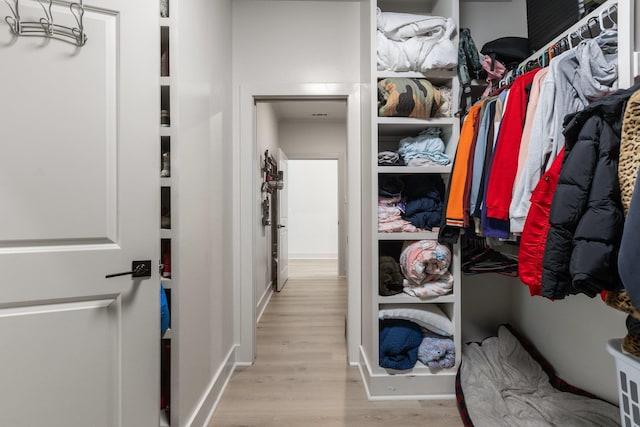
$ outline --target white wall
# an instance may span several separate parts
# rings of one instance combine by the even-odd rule
[[[526,4],[526,0],[515,0],[497,1],[460,1],[460,27],[465,27],[470,28],[472,37],[479,51],[485,43],[500,37],[511,36],[527,37]]]
[[[339,225],[338,230],[338,255],[339,259],[338,272],[339,276],[346,276],[347,268],[347,206],[346,202],[347,188],[347,131],[345,122],[335,121],[287,120],[280,122],[280,146],[290,159],[338,159],[338,198],[340,202],[338,208]]]
[[[254,84],[258,82],[274,83],[295,82],[335,82],[342,83],[359,81],[359,2],[341,1],[294,1],[234,0],[233,4],[234,80],[236,84]]]
[[[233,5],[233,65],[234,87],[276,86],[285,83],[348,83],[360,81],[360,3],[347,1],[286,1],[234,0]],[[346,144],[338,150],[330,146],[334,140],[328,138],[318,146],[335,153],[346,153]],[[286,146],[287,122],[281,125],[281,147],[289,156],[293,151]],[[346,140],[346,130],[338,140],[338,144]],[[347,265],[341,265],[339,269],[345,275]]]
[[[171,36],[175,49],[171,52],[173,65],[177,111],[172,111],[172,124],[176,129],[175,142],[172,146],[174,191],[175,232],[178,237],[173,239],[175,261],[171,267],[176,277],[173,294],[174,359],[172,363],[175,375],[172,379],[177,395],[172,396],[172,425],[202,425],[210,410],[220,385],[217,371],[226,368],[228,373],[232,360],[226,360],[233,347],[233,288],[229,286],[231,275],[229,249],[233,244],[226,223],[230,222],[230,192],[225,184],[230,174],[229,165],[231,132],[231,0],[195,0],[187,2],[175,2],[171,4],[171,12],[177,23]]]
[[[513,302],[513,325],[527,336],[554,367],[560,376],[571,384],[582,388],[612,402],[617,403],[616,371],[613,357],[605,351],[607,339],[623,337],[626,333],[624,314],[605,305],[599,297],[591,299],[583,295],[570,296],[563,300],[553,302],[539,297],[531,297],[526,286],[515,282],[517,290]]]
[[[233,163],[237,167],[231,187],[239,193],[247,190],[240,172],[247,170],[247,161],[253,157],[248,142],[254,136],[244,134],[253,130],[253,125],[248,99],[258,93],[265,97],[293,92],[321,94],[344,93],[351,83],[359,84],[360,70],[360,3],[356,1],[289,1],[233,0],[233,58],[232,62],[234,111],[241,111],[240,115],[234,119],[234,132],[232,140],[235,144]],[[243,308],[240,312],[245,323],[237,325],[236,333],[240,340],[239,360],[246,362],[253,360],[254,325],[246,308],[251,301],[237,294],[235,303]],[[247,289],[253,289],[251,273],[242,271],[241,261],[252,256],[251,248],[245,245],[254,230],[249,231],[236,226],[233,233],[239,237],[240,249],[234,252],[234,269],[239,277],[234,277],[234,286],[246,293]],[[246,218],[246,213],[251,211],[251,199],[241,195],[233,203],[233,208],[239,217]],[[350,109],[350,119],[354,126],[350,130],[352,137],[357,134],[359,116],[356,105]],[[359,330],[358,321],[350,318],[349,333],[353,337]],[[359,281],[359,274],[353,273],[354,283]],[[350,294],[350,300],[357,301],[359,296]],[[346,93],[357,95],[353,88]],[[334,85],[319,86],[326,83],[338,83]],[[350,355],[352,360],[355,352],[352,348]],[[354,142],[354,146],[359,146],[359,140]],[[350,212],[360,212],[356,207]],[[273,92],[280,88],[280,93]],[[353,259],[358,258],[354,252]],[[358,183],[357,179],[350,182]]]
[[[288,160],[288,190],[289,210],[288,214],[289,224],[289,258],[324,259],[337,258],[338,246],[338,164],[337,160]]]
[[[262,217],[261,204],[265,197],[269,198],[271,209],[273,209],[273,201],[270,195],[258,191],[255,193],[256,199],[256,205],[255,219],[257,226],[255,246],[256,278],[256,305],[259,305],[271,286],[272,263],[271,250],[271,226],[261,226]],[[279,134],[277,119],[272,105],[267,102],[257,102],[256,107],[256,147],[257,151],[256,178],[256,188],[261,187],[263,175],[261,169],[264,158],[265,149],[277,159]]]

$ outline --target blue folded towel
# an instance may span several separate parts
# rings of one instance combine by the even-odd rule
[[[418,349],[422,341],[422,332],[420,326],[410,321],[399,319],[388,319],[380,321],[379,346],[379,365],[384,368],[400,370],[407,370],[413,368],[417,362]]]

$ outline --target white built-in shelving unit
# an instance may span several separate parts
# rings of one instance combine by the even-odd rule
[[[381,297],[378,292],[378,262],[381,249],[388,253],[390,247],[401,247],[404,242],[427,239],[437,240],[438,230],[415,233],[382,233],[378,231],[378,179],[382,174],[401,175],[440,175],[446,186],[451,172],[460,130],[460,122],[458,117],[447,117],[426,119],[378,117],[376,90],[378,80],[391,77],[426,78],[435,86],[444,86],[452,89],[453,111],[457,111],[460,92],[456,69],[424,72],[404,72],[378,71],[376,60],[376,7],[380,8],[382,12],[397,12],[452,17],[458,26],[459,18],[458,0],[430,0],[424,1],[402,0],[379,0],[370,3],[370,35],[371,141],[363,151],[363,164],[372,165],[362,169],[371,176],[366,178],[364,192],[370,192],[364,203],[365,227],[363,234],[369,234],[362,240],[370,242],[370,252],[363,246],[364,268],[371,268],[362,275],[367,278],[363,286],[363,344],[361,348],[361,369],[368,393],[371,399],[424,398],[453,397],[455,392],[455,375],[461,359],[461,257],[459,244],[451,245],[452,259],[450,270],[454,278],[454,286],[451,294],[425,299],[403,294]],[[406,371],[392,371],[379,366],[379,311],[387,307],[402,305],[408,308],[424,309],[427,304],[437,304],[454,324],[454,340],[456,348],[456,364],[453,368],[433,371],[419,362],[413,369]],[[398,166],[377,166],[377,155],[379,151],[397,151],[400,138],[414,136],[430,126],[442,129],[442,138],[446,146],[445,152],[452,161],[449,165],[416,167]],[[457,47],[457,37],[454,43]]]
[[[174,314],[171,305],[177,282],[175,272],[171,267],[175,260],[171,258],[175,253],[175,247],[172,252],[172,243],[175,232],[175,190],[173,172],[171,167],[172,153],[176,146],[175,127],[172,120],[173,105],[175,101],[174,92],[174,67],[172,61],[174,44],[172,35],[175,18],[176,0],[159,0],[160,6],[159,31],[160,31],[159,98],[160,102],[158,114],[160,130],[160,137],[158,153],[160,157],[160,198],[161,202],[160,211],[160,249],[161,257],[159,261],[161,282],[167,296],[171,315]],[[161,379],[160,426],[171,426],[171,401],[173,384],[175,384],[174,371],[172,367],[173,362],[172,339],[174,332],[171,327],[160,337],[161,353]]]

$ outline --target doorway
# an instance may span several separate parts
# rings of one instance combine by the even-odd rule
[[[361,238],[360,219],[361,212],[360,197],[361,180],[360,173],[360,135],[361,131],[359,85],[328,84],[305,84],[273,87],[269,89],[244,87],[240,88],[239,142],[233,156],[240,167],[235,171],[234,193],[240,195],[236,206],[238,220],[233,232],[239,245],[235,258],[234,269],[240,282],[234,287],[236,291],[236,335],[239,345],[235,356],[239,365],[253,364],[256,354],[257,292],[264,282],[264,277],[258,269],[260,265],[257,254],[261,247],[260,241],[264,232],[255,226],[259,219],[260,194],[256,184],[259,180],[260,149],[257,143],[258,135],[258,107],[266,101],[316,101],[339,100],[345,107],[346,147],[342,153],[334,152],[327,153],[326,139],[311,145],[324,150],[324,154],[305,154],[286,146],[284,139],[277,144],[291,158],[301,160],[316,157],[338,159],[339,169],[346,189],[340,198],[344,220],[339,225],[344,228],[343,236],[354,244],[345,246],[345,267],[347,279],[347,348],[349,364],[357,364],[360,341],[360,308],[361,252],[359,243]]]
[[[290,159],[288,163],[288,209],[289,231],[288,254],[290,260],[297,260],[338,259],[339,233],[338,159],[320,160],[300,160]],[[336,262],[336,273],[338,277],[338,266]]]

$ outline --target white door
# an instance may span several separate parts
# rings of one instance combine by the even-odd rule
[[[282,150],[278,148],[278,170],[283,172],[284,176],[284,186],[278,193],[278,246],[278,258],[277,285],[276,290],[281,291],[288,279],[288,216],[288,172],[287,168],[288,158]]]
[[[159,282],[156,262],[159,258],[159,41],[157,0],[86,0],[83,20],[88,42],[81,48],[62,41],[37,37],[13,37],[3,19],[0,23],[0,346],[0,427],[147,427],[159,424]],[[132,260],[152,260],[152,278],[133,280],[130,275],[106,279],[107,274],[129,271]],[[55,24],[76,26],[67,2],[55,2],[51,10]],[[38,2],[21,0],[20,13],[24,20],[38,21],[45,15]],[[0,18],[12,14],[6,4],[0,1]]]

